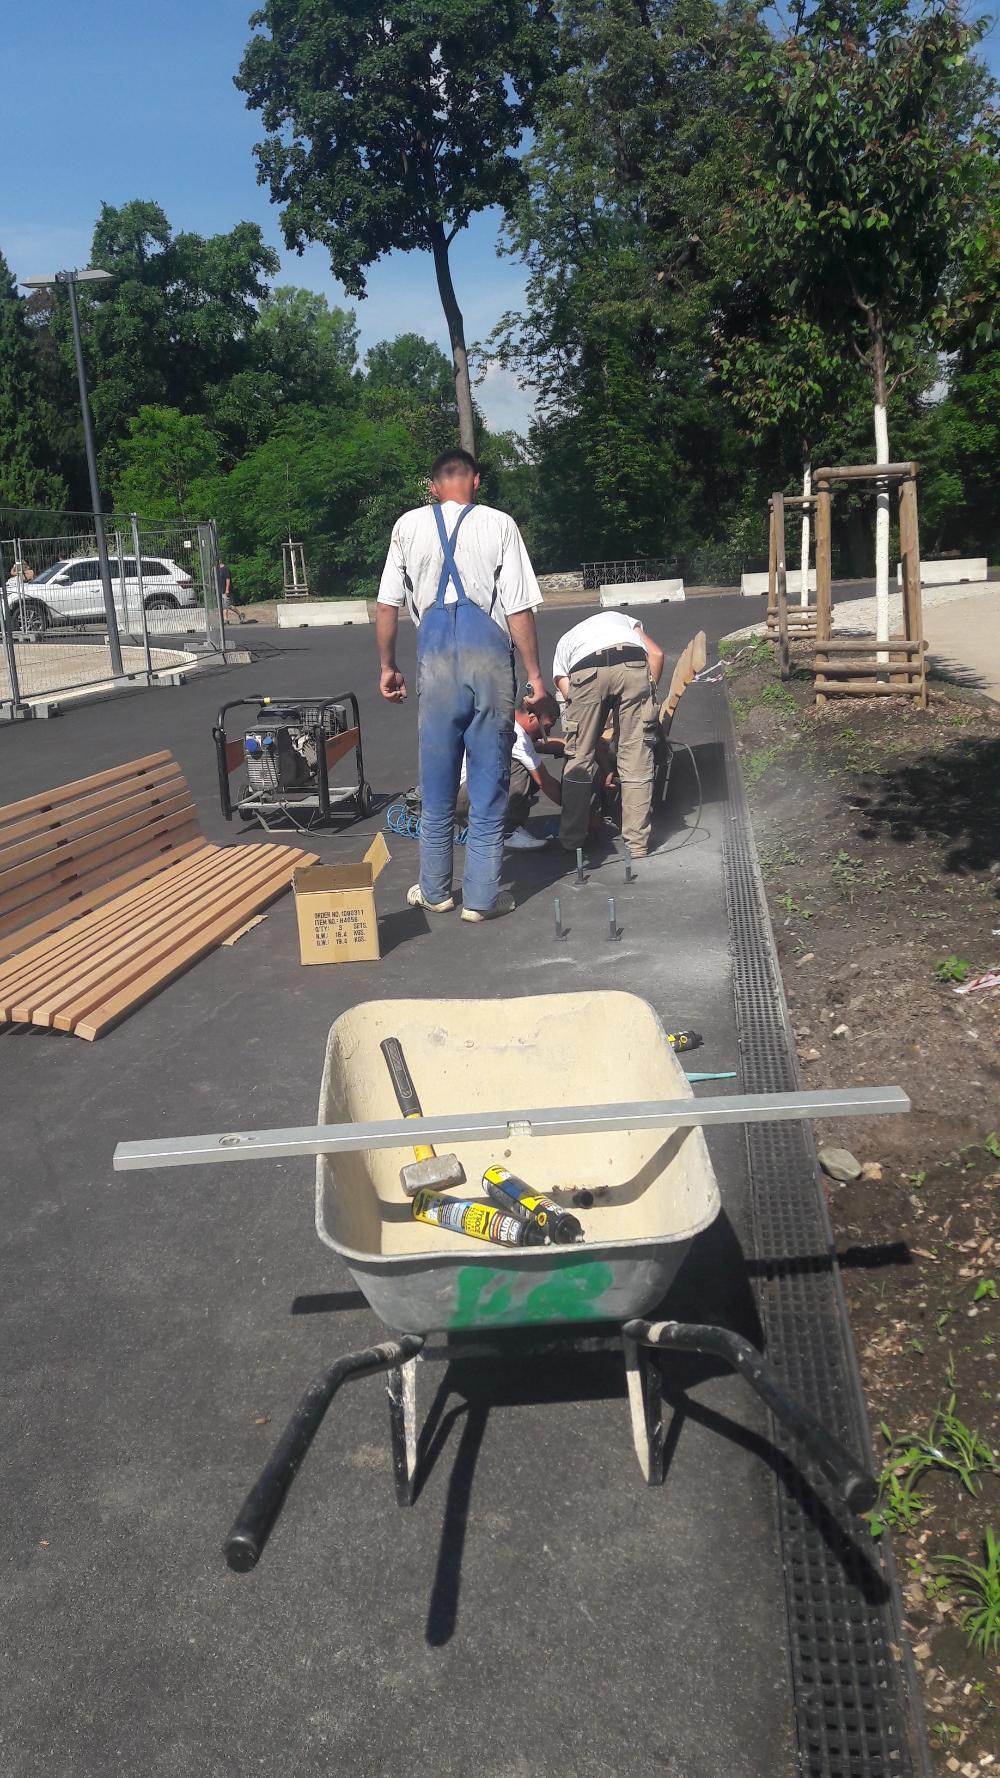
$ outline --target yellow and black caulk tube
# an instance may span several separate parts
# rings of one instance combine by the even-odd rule
[[[531,1222],[513,1214],[506,1214],[492,1204],[471,1200],[454,1199],[430,1190],[420,1190],[412,1199],[412,1214],[415,1219],[495,1244],[516,1246],[545,1244],[546,1234]]]
[[[579,1219],[551,1200],[534,1192],[529,1185],[501,1166],[491,1166],[484,1171],[483,1186],[492,1202],[538,1228],[546,1239],[556,1243],[569,1243],[583,1238],[583,1229]]]

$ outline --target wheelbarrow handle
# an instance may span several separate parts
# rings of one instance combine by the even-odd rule
[[[728,1329],[710,1325],[632,1320],[623,1325],[624,1336],[653,1348],[686,1350],[723,1359],[743,1378],[810,1457],[852,1511],[861,1514],[871,1509],[877,1500],[879,1484],[861,1460],[836,1438],[813,1414],[787,1394],[761,1352],[747,1340]]]
[[[273,1453],[243,1503],[222,1547],[228,1564],[235,1571],[246,1572],[256,1566],[291,1485],[333,1399],[342,1384],[354,1378],[393,1369],[415,1356],[425,1344],[422,1335],[404,1335],[397,1341],[387,1341],[373,1347],[341,1357],[309,1384]]]

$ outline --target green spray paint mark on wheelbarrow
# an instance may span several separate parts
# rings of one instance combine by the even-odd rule
[[[457,1330],[487,1325],[534,1324],[599,1318],[600,1300],[613,1283],[612,1269],[607,1263],[592,1261],[560,1267],[524,1294],[515,1293],[515,1282],[508,1271],[479,1266],[464,1267],[456,1275],[457,1302],[450,1326]]]

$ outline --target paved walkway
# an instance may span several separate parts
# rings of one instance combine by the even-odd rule
[[[720,841],[726,810],[718,740],[722,688],[702,687],[684,697],[675,732],[696,747],[705,805],[692,841],[644,865],[631,889],[610,868],[565,901],[571,936],[557,948],[551,927],[558,858],[514,855],[510,871],[522,905],[511,919],[472,929],[404,906],[417,848],[401,838],[379,887],[385,954],[380,964],[302,970],[290,898],[234,948],[218,950],[93,1047],[52,1033],[8,1031],[3,1040],[5,1159],[0,1191],[0,1336],[8,1417],[0,1579],[3,1778],[100,1778],[130,1771],[158,1778],[398,1776],[410,1778],[790,1778],[794,1765],[783,1596],[763,1417],[737,1380],[700,1367],[683,1371],[692,1400],[662,1490],[644,1489],[631,1448],[620,1366],[597,1359],[451,1375],[433,1463],[414,1508],[394,1505],[382,1384],[358,1383],[339,1401],[305,1464],[259,1569],[241,1578],[224,1568],[220,1538],[304,1385],[334,1354],[370,1344],[379,1327],[345,1270],[313,1234],[312,1163],[115,1175],[109,1162],[118,1139],[314,1121],[326,1029],[345,1006],[373,996],[510,995],[604,983],[644,994],[665,1018],[706,1032],[696,1066],[738,1068]],[[384,795],[413,782],[415,710],[379,704],[370,632],[257,633],[269,652],[254,665],[3,732],[4,780],[22,795],[167,745],[188,771],[209,838],[235,838],[219,816],[210,730],[218,704],[243,692],[354,685],[362,698],[368,776]],[[732,1128],[711,1139],[726,1214],[683,1272],[672,1312],[756,1331],[742,1255],[751,1245],[744,1133]],[[658,610],[654,630],[676,654],[695,626],[688,606]],[[674,817],[694,819],[695,796],[685,759],[676,764]],[[316,837],[329,859],[357,856],[365,829]],[[745,609],[736,598],[697,608],[718,637]],[[614,890],[623,940],[606,944],[606,891]],[[541,619],[545,654],[566,622],[559,612]],[[560,1072],[556,1053],[540,1064],[540,1099]]]
[[[985,591],[925,610],[924,625],[930,651],[936,668],[968,685],[976,687],[992,699],[1000,701],[1000,586],[992,582]]]

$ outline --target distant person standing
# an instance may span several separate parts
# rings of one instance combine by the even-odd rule
[[[223,621],[228,622],[234,613],[239,623],[243,624],[245,620],[242,612],[235,603],[231,575],[228,567],[220,558],[216,565],[216,579],[223,615]]]
[[[431,467],[431,490],[436,503],[406,512],[394,526],[375,608],[381,695],[394,702],[408,695],[395,655],[400,607],[406,605],[417,628],[418,735],[421,796],[420,880],[408,891],[408,903],[435,912],[451,911],[454,822],[463,757],[467,758],[469,821],[463,885],[463,920],[477,922],[511,912],[516,904],[509,890],[500,890],[514,723],[516,646],[527,674],[524,709],[554,717],[557,711],[540,674],[534,613],[542,597],[518,527],[507,514],[473,502],[481,480],[473,455],[460,449],[442,453]]]

